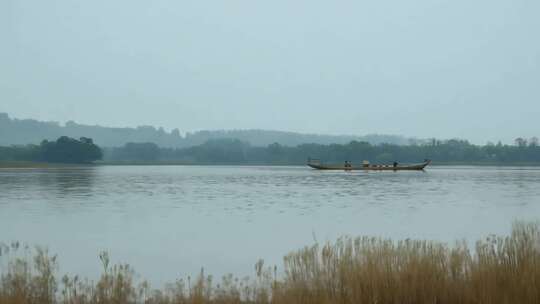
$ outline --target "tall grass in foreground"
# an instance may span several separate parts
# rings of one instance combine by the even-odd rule
[[[510,236],[502,237],[491,237],[477,242],[474,250],[470,250],[463,242],[451,247],[436,242],[416,240],[395,241],[363,237],[355,239],[344,237],[331,244],[308,247],[289,254],[284,259],[284,276],[277,277],[277,269],[265,267],[262,261],[256,262],[254,278],[241,280],[231,275],[224,276],[218,284],[202,271],[196,279],[178,280],[159,290],[152,290],[146,281],[137,282],[132,268],[128,265],[110,265],[107,253],[100,253],[103,270],[101,277],[95,282],[73,276],[55,277],[58,266],[56,258],[41,248],[21,250],[26,254],[14,254],[21,249],[18,243],[0,246],[0,304],[38,303],[42,304],[55,303],[77,304],[92,303],[320,303],[523,303],[540,303],[540,224],[516,223]]]

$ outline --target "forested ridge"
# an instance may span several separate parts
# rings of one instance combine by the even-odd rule
[[[103,147],[118,147],[129,143],[152,142],[161,147],[174,148],[184,148],[203,144],[209,140],[228,138],[234,138],[249,143],[254,146],[266,146],[275,142],[289,146],[294,146],[305,143],[332,144],[330,143],[346,144],[353,140],[369,142],[373,144],[387,143],[402,144],[408,144],[412,142],[421,142],[421,140],[409,138],[397,135],[391,135],[373,134],[360,136],[350,135],[332,135],[310,134],[270,130],[251,129],[243,130],[204,130],[193,132],[185,132],[181,133],[179,129],[168,131],[161,127],[147,126],[140,126],[133,128],[106,127],[97,125],[85,125],[70,121],[63,125],[57,122],[46,122],[30,119],[18,119],[9,117],[7,113],[0,113],[0,146],[35,144],[43,140],[55,140],[62,136],[77,138],[82,136],[93,139],[95,143]]]

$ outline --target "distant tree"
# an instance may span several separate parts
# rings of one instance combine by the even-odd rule
[[[81,141],[82,143],[91,145],[94,144],[92,139],[90,138],[85,137],[81,137],[80,139],[80,143]]]
[[[90,163],[94,161],[102,159],[102,151],[98,146],[94,144],[92,139],[84,137],[82,137],[78,140],[65,136],[63,136],[54,141],[43,140],[39,147],[39,155],[40,160],[48,162],[69,163]]]
[[[535,137],[530,138],[529,142],[529,146],[534,147],[538,147],[539,145],[539,141],[538,137],[534,136]]]
[[[182,137],[181,136],[179,129],[176,128],[172,130],[171,133],[172,136],[178,138]]]
[[[2,121],[9,122],[10,120],[9,115],[6,113],[0,113],[0,121]]]
[[[527,140],[523,138],[519,137],[515,139],[515,144],[519,147],[523,147],[527,146]]]

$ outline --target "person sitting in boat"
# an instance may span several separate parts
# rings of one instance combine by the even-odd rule
[[[394,161],[393,163],[393,167],[396,168],[398,166],[398,162]]]

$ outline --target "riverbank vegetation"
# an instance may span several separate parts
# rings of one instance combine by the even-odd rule
[[[395,161],[402,163],[412,163],[430,159],[436,164],[513,165],[540,165],[540,145],[535,137],[528,141],[518,138],[515,145],[491,144],[480,146],[461,140],[433,141],[421,144],[401,145],[385,144],[373,145],[366,142],[353,141],[347,144],[322,145],[318,144],[304,144],[296,146],[286,146],[276,143],[264,147],[254,146],[236,139],[227,139],[211,140],[201,145],[176,149],[160,147],[154,143],[129,143],[121,147],[100,149],[89,138],[82,138],[78,141],[67,137],[61,137],[55,142],[44,141],[39,145],[0,147],[0,161],[34,161],[64,163],[87,163],[102,159],[107,164],[202,164],[267,165],[304,165],[308,157],[317,158],[327,163],[342,163],[346,160],[355,163],[360,163],[364,160],[379,163],[391,164]]]
[[[540,226],[536,223],[517,223],[508,237],[491,237],[478,241],[472,251],[463,241],[451,246],[431,241],[409,240],[396,241],[366,237],[354,238],[344,237],[335,242],[322,245],[316,244],[288,254],[284,259],[283,272],[278,272],[275,267],[265,267],[262,261],[255,263],[255,276],[251,279],[239,279],[229,274],[217,282],[203,271],[195,278],[180,279],[160,289],[152,289],[148,282],[138,280],[132,267],[124,264],[111,266],[108,253],[101,253],[102,274],[96,282],[76,276],[58,277],[58,259],[41,248],[34,249],[34,258],[29,258],[28,248],[24,249],[18,242],[0,247],[0,304],[105,303],[140,303],[304,303],[390,303],[430,304],[461,303],[522,303],[540,303]]]
[[[202,164],[284,164],[294,165],[305,164],[307,157],[318,158],[325,162],[332,163],[342,163],[346,160],[356,163],[361,163],[364,159],[375,163],[410,162],[419,162],[429,158],[435,163],[488,164],[540,164],[540,147],[536,138],[527,142],[521,139],[514,145],[490,144],[483,146],[473,145],[466,141],[458,140],[439,141],[435,140],[429,143],[414,145],[399,145],[387,144],[373,145],[366,142],[359,142],[353,141],[348,144],[333,144],[329,145],[311,144],[304,144],[292,147],[276,143],[263,147],[252,146],[248,143],[233,139],[212,140],[198,146],[180,149],[173,149],[161,148],[152,143],[129,144],[119,148],[112,148],[104,149],[104,160],[112,162],[172,162]]]
[[[0,161],[0,169],[4,168],[5,169],[36,169],[59,168],[67,168],[75,166],[80,166],[80,164],[57,163],[38,162],[32,161]]]
[[[7,147],[0,147],[0,161],[17,167],[22,166],[26,166],[33,163],[33,166],[43,166],[39,163],[66,163],[71,164],[90,163],[97,160],[101,160],[103,155],[100,147],[94,144],[92,139],[83,137],[82,136],[79,140],[63,136],[54,141],[50,141],[44,140],[38,145],[13,146]]]

